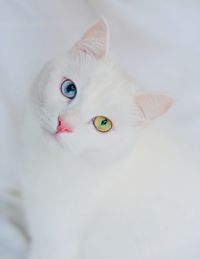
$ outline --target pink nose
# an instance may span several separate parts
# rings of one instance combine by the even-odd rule
[[[67,132],[71,133],[73,130],[71,126],[60,116],[58,118],[58,123],[57,127],[56,134],[60,133]]]

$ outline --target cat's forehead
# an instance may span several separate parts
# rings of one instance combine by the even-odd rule
[[[92,58],[81,56],[83,57],[79,57],[69,56],[69,59],[63,59],[59,66],[60,66],[61,76],[69,78],[76,84],[78,92],[87,99],[96,99],[97,102],[106,99],[113,97],[112,99],[120,98],[122,99],[125,97],[130,96],[131,88],[131,84],[127,76],[123,74],[119,68],[109,59],[100,60],[96,60]]]
[[[78,83],[84,82],[88,82],[88,86],[89,88],[92,84],[96,84],[95,85],[94,89],[102,88],[104,85],[104,88],[108,88],[111,83],[116,83],[116,90],[121,87],[126,87],[128,79],[121,71],[118,66],[109,59],[97,60],[91,57],[87,56],[74,56],[69,54],[68,56],[61,60],[60,59],[59,65],[61,73],[72,80]]]
[[[83,86],[82,97],[80,101],[81,105],[81,110],[90,112],[96,115],[97,114],[105,115],[109,117],[114,119],[116,115],[121,115],[125,116],[125,114],[129,113],[132,107],[132,102],[133,102],[131,93],[130,88],[130,83],[113,64],[106,64],[106,62],[103,66],[99,66],[94,72],[91,76],[87,86]]]
[[[85,114],[91,115],[96,114],[102,114],[117,113],[121,113],[130,110],[130,107],[132,107],[132,102],[131,83],[130,81],[113,62],[108,59],[103,60],[99,61],[91,58],[85,57],[77,57],[69,56],[71,57],[61,59],[61,62],[55,62],[53,71],[56,73],[55,75],[58,84],[62,82],[62,78],[65,77],[71,79],[75,84],[77,88],[77,94],[76,98],[71,105],[81,110]]]

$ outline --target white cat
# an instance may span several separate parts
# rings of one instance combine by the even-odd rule
[[[101,20],[89,29],[70,51],[60,58],[48,63],[34,85],[31,94],[31,99],[28,105],[22,133],[24,139],[23,172],[21,177],[25,211],[30,238],[29,259],[171,259],[185,259],[200,258],[200,250],[199,246],[200,236],[200,207],[197,202],[199,193],[199,177],[189,163],[189,156],[185,158],[181,153],[181,147],[177,145],[164,120],[153,122],[153,126],[149,124],[168,110],[173,103],[172,98],[164,94],[141,91],[119,69],[108,57],[108,26],[105,21]]]

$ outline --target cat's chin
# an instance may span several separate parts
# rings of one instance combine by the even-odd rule
[[[67,145],[63,143],[63,142],[59,134],[56,134],[56,131],[52,131],[48,129],[43,127],[42,129],[43,133],[43,137],[44,135],[46,140],[44,141],[50,144],[54,144],[59,146],[63,148],[66,148]]]
[[[129,153],[128,155],[127,152],[113,153],[113,151],[108,152],[89,150],[91,151],[86,151],[76,155],[83,161],[92,166],[93,166],[104,169],[103,168],[109,167],[115,164],[116,165],[128,157]]]
[[[109,153],[108,150],[106,153],[101,150],[86,150],[82,151],[78,150],[71,145],[66,141],[66,137],[62,136],[62,135],[50,132],[48,132],[49,139],[51,139],[51,143],[53,144],[52,149],[56,146],[60,149],[61,148],[63,152],[71,157],[75,158],[78,161],[82,163],[87,164],[93,167],[94,165],[96,168],[97,164],[99,168],[103,168],[111,166],[118,161],[119,163],[125,157],[127,156],[127,152],[120,152],[120,154],[113,154],[113,150],[112,149]]]

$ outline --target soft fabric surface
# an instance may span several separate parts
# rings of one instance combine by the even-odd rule
[[[124,69],[130,76],[135,78],[142,87],[148,90],[164,91],[174,96],[176,103],[170,114],[178,131],[183,134],[190,148],[194,152],[194,156],[198,156],[200,145],[200,104],[199,100],[200,92],[200,36],[199,32],[200,20],[200,2],[195,0],[187,1],[171,0],[167,1],[145,0],[84,0],[76,0],[72,1],[66,0],[33,0],[1,0],[0,5],[0,86],[1,90],[0,101],[0,118],[1,122],[0,149],[1,162],[0,167],[0,189],[4,188],[9,183],[13,182],[17,164],[15,156],[15,122],[13,118],[20,118],[23,110],[24,100],[35,76],[46,61],[51,58],[66,51],[90,24],[94,22],[102,15],[107,18],[111,28],[111,55]]]

